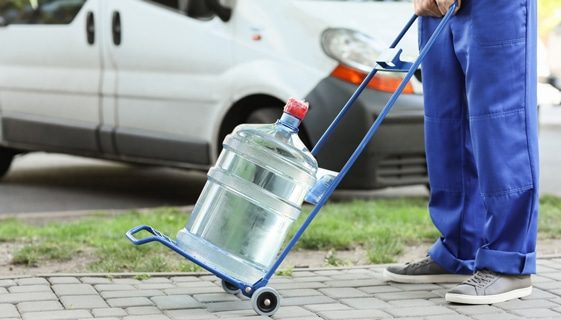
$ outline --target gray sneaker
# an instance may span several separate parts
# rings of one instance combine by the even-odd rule
[[[479,270],[472,277],[449,291],[445,297],[446,301],[455,303],[466,304],[492,304],[523,297],[528,296],[532,293],[532,288],[531,277],[528,275],[517,276],[501,274],[486,270]]]
[[[384,270],[383,275],[384,281],[391,281],[403,283],[446,283],[461,282],[471,277],[470,275],[454,274],[448,272],[431,259],[429,255],[427,257],[418,261],[407,263],[404,265],[400,265],[390,266]]]

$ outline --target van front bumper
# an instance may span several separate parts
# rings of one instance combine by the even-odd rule
[[[379,129],[374,137],[341,184],[342,189],[374,189],[395,186],[428,184],[424,145],[423,104],[423,96],[410,94],[401,96]],[[318,162],[321,167],[332,170],[339,171],[362,139],[390,98],[391,94],[370,89],[366,89],[334,132],[318,155]],[[312,144],[316,143],[346,102],[356,89],[354,85],[332,77],[328,77],[320,82],[306,97],[310,104],[310,110],[304,122],[304,128]]]

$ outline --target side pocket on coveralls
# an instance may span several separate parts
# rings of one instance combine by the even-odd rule
[[[526,31],[526,22],[527,0],[475,0],[473,3],[473,10],[472,21],[473,35],[478,44],[484,47],[489,46],[498,46],[511,44],[525,41]]]

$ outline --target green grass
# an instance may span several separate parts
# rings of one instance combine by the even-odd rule
[[[144,281],[149,279],[152,277],[148,274],[139,274],[135,276],[134,279],[141,281]]]
[[[40,243],[28,245],[17,251],[14,255],[12,262],[14,264],[18,264],[30,266],[38,266],[40,260],[44,260],[67,261],[71,260],[74,254],[79,253],[79,251],[75,245],[70,243],[57,244],[48,242],[49,243]]]
[[[357,246],[361,246],[367,250],[369,260],[373,263],[393,262],[397,256],[402,253],[406,245],[415,244],[425,241],[432,241],[439,235],[432,225],[426,209],[427,203],[425,199],[413,199],[401,199],[366,201],[354,201],[346,203],[333,203],[325,207],[302,237],[297,246],[304,249],[341,250],[351,249]],[[342,262],[337,259],[335,255],[328,255],[326,262],[331,265],[341,265]]]
[[[561,198],[556,197],[552,196],[545,196],[541,198],[540,205],[539,227],[539,231],[540,237],[545,238],[561,238]]]
[[[281,270],[278,270],[276,273],[277,276],[292,276],[294,270],[293,267],[289,267]]]
[[[77,255],[88,254],[93,262],[88,265],[87,270],[95,272],[117,272],[126,271],[143,272],[166,271],[191,271],[200,270],[194,265],[189,263],[161,245],[146,245],[137,247],[132,245],[124,236],[124,232],[134,226],[145,223],[156,226],[162,231],[173,237],[179,228],[183,226],[186,220],[186,214],[176,209],[170,208],[160,208],[147,213],[132,212],[116,216],[108,216],[101,214],[81,220],[69,222],[58,221],[44,225],[32,225],[13,219],[0,221],[0,238],[2,242],[16,242],[24,245],[14,253],[13,263],[34,266],[39,265],[46,261],[66,261]]]
[[[172,238],[188,219],[185,213],[173,208],[162,208],[142,213],[133,211],[117,216],[98,215],[80,220],[66,222],[58,221],[42,225],[35,225],[12,219],[0,221],[0,243],[8,242],[17,244],[12,263],[30,266],[37,266],[48,261],[52,262],[67,261],[76,256],[87,256],[89,263],[85,269],[96,272],[113,272],[132,271],[141,273],[160,271],[196,271],[200,269],[159,244],[134,246],[125,239],[124,234],[131,227],[141,224],[148,224],[156,227]],[[432,242],[438,235],[430,220],[426,210],[426,199],[412,198],[368,201],[354,201],[346,203],[331,203],[323,209],[299,242],[297,248],[329,251],[325,262],[330,265],[341,265],[345,263],[337,257],[336,251],[363,247],[368,253],[368,259],[373,263],[383,263],[395,261],[407,246],[427,242]],[[561,238],[561,199],[550,196],[546,196],[541,199],[540,238]],[[306,207],[296,228],[306,216],[310,209]]]

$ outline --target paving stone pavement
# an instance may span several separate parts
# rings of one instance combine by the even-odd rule
[[[470,306],[447,304],[443,298],[445,291],[454,285],[384,283],[380,277],[385,265],[376,265],[364,267],[321,269],[310,270],[306,269],[295,270],[291,276],[277,276],[270,282],[270,286],[278,290],[282,297],[281,308],[272,318],[278,320],[347,319],[406,319],[455,320],[472,319],[476,320],[529,319],[561,319],[561,258],[538,259],[538,275],[534,276],[534,294],[529,297],[494,305]],[[247,298],[224,293],[218,279],[211,274],[198,273],[194,274],[155,274],[142,281],[131,275],[49,275],[33,277],[0,278],[0,320],[17,319],[32,320],[83,319],[163,320],[260,319],[253,311]]]

